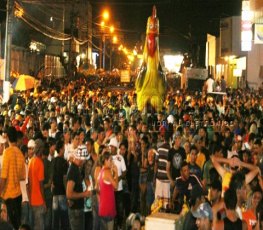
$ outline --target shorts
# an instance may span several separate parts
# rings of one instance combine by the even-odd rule
[[[158,198],[170,199],[170,181],[168,180],[162,180],[156,179],[155,194],[155,198],[160,197]]]

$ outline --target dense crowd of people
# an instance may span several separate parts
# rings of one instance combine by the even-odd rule
[[[46,88],[42,85],[35,93],[14,94],[8,103],[2,104],[0,108],[0,165],[1,177],[0,182],[1,206],[0,229],[32,229],[36,230],[83,229],[140,229],[148,215],[154,212],[167,212],[177,214],[177,229],[263,229],[263,202],[262,197],[263,183],[261,174],[263,167],[263,95],[257,91],[234,89],[226,89],[226,95],[195,91],[169,90],[161,112],[147,107],[144,111],[138,111],[136,104],[136,95],[133,90],[107,91],[105,87],[88,88],[88,82],[82,79],[66,86],[57,82]]]

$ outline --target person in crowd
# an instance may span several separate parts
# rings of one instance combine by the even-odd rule
[[[87,159],[88,155],[87,156],[87,151],[80,151],[77,147],[77,151],[71,155],[71,163],[68,170],[67,174],[66,195],[66,196],[68,200],[68,213],[70,225],[71,230],[84,230],[85,228],[84,205],[84,198],[85,198],[91,195],[90,192],[87,187],[83,192],[83,179],[84,179],[81,173],[84,164]]]
[[[195,212],[196,212],[199,207],[199,205],[205,202],[205,196],[206,194],[202,188],[199,187],[201,186],[195,185],[191,191],[190,194],[189,206],[190,210],[186,213],[184,217],[182,229],[185,230],[194,230],[198,229],[198,227],[196,223],[196,217],[192,214]]]
[[[99,153],[99,147],[102,145],[104,145],[105,133],[104,129],[101,127],[100,126],[97,130],[97,140],[96,138],[94,145],[95,151],[98,155]]]
[[[52,181],[51,174],[51,161],[47,159],[50,153],[50,145],[45,145],[44,150],[42,154],[42,158],[44,165],[44,180],[43,184],[44,188],[44,197],[46,206],[45,219],[45,230],[51,229],[52,219],[52,198],[51,185]]]
[[[242,212],[242,218],[247,224],[248,230],[251,230],[255,228],[257,224],[257,208],[262,199],[262,192],[261,188],[258,188],[252,191],[252,199],[251,204],[247,209],[246,211]]]
[[[212,210],[213,212],[213,229],[217,230],[221,229],[225,229],[225,230],[229,229],[236,230],[243,230],[247,229],[247,227],[246,223],[239,218],[236,213],[235,208],[236,210],[237,200],[236,191],[232,190],[233,189],[229,189],[225,192],[224,197],[224,202],[223,202],[219,205],[213,206]],[[222,219],[224,220],[218,220],[217,215],[217,214],[223,207],[225,210],[225,214],[226,216]]]
[[[220,84],[221,92],[226,92],[227,85],[225,79],[224,80],[224,75],[222,75],[221,78]]]
[[[21,215],[21,223],[24,224],[28,224],[30,227],[32,224],[32,213],[30,207],[28,193],[28,188],[27,190],[28,182],[28,163],[29,163],[27,159],[28,157],[28,147],[26,146],[23,147],[26,149],[24,153],[23,148],[22,149],[22,153],[23,153],[26,160],[25,159],[25,164],[26,176],[25,180],[21,180],[20,182],[20,186],[22,194],[22,198]],[[33,156],[34,153],[35,143],[32,139],[28,144],[29,148],[32,148],[32,151],[30,150]]]
[[[185,160],[182,164],[180,171],[181,176],[176,178],[175,182],[175,186],[172,197],[172,201],[173,203],[178,202],[176,203],[182,204],[184,200],[184,197],[186,197],[186,200],[189,200],[190,198],[191,191],[195,185],[198,186],[203,190],[203,186],[201,182],[196,175],[191,175],[190,173],[188,164]]]
[[[146,214],[148,215],[150,214],[151,206],[154,201],[154,188],[156,168],[155,165],[156,163],[155,158],[155,154],[156,150],[152,148],[150,148],[148,152],[147,161],[147,181],[146,198],[146,207],[147,209]]]
[[[195,175],[201,180],[201,172],[202,174],[200,167],[196,164],[197,154],[197,148],[194,146],[192,146],[190,152],[190,157],[189,166],[190,174],[194,174]]]
[[[64,157],[64,153],[65,147],[64,142],[61,140],[56,143],[56,150],[58,154],[59,155],[52,160],[51,171],[51,187],[53,196],[52,205],[52,229],[54,230],[59,229],[60,225],[62,230],[66,230],[69,229],[68,212],[66,194],[66,181],[68,166],[68,164]]]
[[[49,122],[50,124],[50,129],[48,131],[48,137],[50,137],[55,138],[58,131],[57,126],[57,119],[54,117],[52,117]]]
[[[44,143],[41,139],[37,139],[35,142],[35,151],[34,149],[35,154],[32,158],[29,163],[28,170],[28,191],[29,195],[30,207],[32,211],[32,219],[33,217],[32,223],[33,221],[32,226],[34,230],[45,230],[45,213],[47,209],[46,206],[44,192],[44,164],[42,159],[42,155],[44,151]]]
[[[184,148],[181,147],[181,142],[182,138],[180,134],[177,134],[174,139],[173,146],[169,151],[168,154],[168,158],[166,170],[168,178],[169,178],[171,189],[172,190],[174,189],[175,181],[176,178],[180,176],[180,171],[182,163],[186,160],[186,156]]]
[[[147,174],[148,156],[148,151],[150,146],[149,142],[149,138],[145,135],[141,134],[143,135],[139,142],[140,142],[140,161],[139,159],[140,165],[140,174],[139,178],[140,194],[140,206],[141,214],[145,216],[146,216],[146,202],[147,184]]]
[[[227,190],[229,188],[229,184],[232,176],[237,170],[240,167],[246,168],[249,170],[250,170],[245,176],[245,183],[248,184],[252,181],[259,172],[259,168],[251,164],[248,164],[244,162],[240,161],[237,155],[235,155],[231,158],[220,158],[213,156],[211,157],[213,165],[221,177],[222,179],[222,184],[223,192]],[[231,168],[229,170],[225,168],[221,165],[221,163],[226,164]]]
[[[115,164],[113,164],[111,154],[108,152],[104,152],[102,156],[102,168],[98,177],[99,193],[99,209],[100,225],[101,229],[106,230],[113,230],[114,224],[114,219],[116,215],[116,211],[115,200],[114,190],[118,188],[118,170]]]
[[[156,180],[155,199],[159,198],[163,199],[163,206],[164,208],[168,208],[170,197],[171,192],[170,191],[170,183],[169,178],[167,172],[167,168],[168,158],[170,147],[169,143],[170,139],[170,134],[167,132],[165,132],[163,137],[163,143],[159,147],[157,150],[157,159],[156,168],[157,166]]]
[[[205,88],[205,92],[208,93],[212,93],[214,90],[214,82],[215,82],[212,76],[213,75],[209,75],[206,81],[204,86]]]
[[[48,148],[49,146],[48,150],[48,154],[47,158],[49,161],[50,162],[55,158],[56,154],[56,139],[52,137],[49,137],[47,143]]]
[[[203,202],[205,203],[201,203],[195,212],[193,212],[193,216],[196,218],[196,222],[197,228],[199,230],[208,230],[212,229],[212,220],[213,218],[212,209],[209,203],[207,202]]]
[[[112,158],[113,164],[117,167],[118,175],[118,187],[115,192],[115,198],[117,215],[116,218],[116,224],[117,228],[122,228],[123,218],[124,213],[123,206],[123,181],[126,177],[126,167],[124,159],[121,154],[117,154],[118,147],[118,143],[116,137],[112,137],[114,138],[111,138],[109,143],[110,153],[112,154]]]
[[[16,144],[17,138],[17,130],[13,127],[9,127],[7,130],[7,139],[9,147],[4,150],[3,155],[3,160],[1,173],[0,184],[0,192],[1,196],[5,201],[8,213],[8,216],[12,225],[15,229],[18,229],[21,223],[21,214],[22,194],[20,186],[20,181],[25,180],[26,176],[25,163],[25,158],[23,154]]]
[[[135,125],[130,125],[128,128],[128,138],[127,136],[128,144],[128,153],[127,158],[129,170],[128,173],[127,178],[131,193],[131,212],[135,213],[139,211],[139,206],[138,202],[140,193],[139,192],[139,177],[140,173],[139,162],[140,161],[139,156],[138,143],[137,139],[138,140],[136,132],[137,132]]]
[[[211,184],[210,172],[211,168],[213,168],[214,167],[212,162],[211,157],[205,162],[203,169],[202,170],[203,175],[202,176],[203,179],[202,182],[207,189],[208,187],[208,185]],[[218,158],[223,157],[223,149],[221,145],[219,144],[215,146],[213,151],[212,152],[212,156],[214,156]]]
[[[218,180],[214,180],[214,182],[213,180],[209,186],[210,189],[209,194],[209,200],[212,206],[215,205],[220,202],[222,198],[221,199],[222,189],[222,183]]]
[[[69,144],[68,152],[68,156],[67,160],[70,161],[72,160],[77,153],[77,151],[79,144],[79,133],[77,132],[73,132],[72,135],[71,139],[72,139],[70,146]]]

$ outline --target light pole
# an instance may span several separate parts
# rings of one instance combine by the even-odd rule
[[[6,25],[5,52],[5,80],[3,86],[3,102],[7,102],[9,100],[10,94],[10,75],[11,53],[12,33],[12,28],[14,8],[14,0],[7,0],[7,8]]]

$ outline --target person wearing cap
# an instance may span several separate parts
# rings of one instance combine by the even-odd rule
[[[119,144],[116,137],[112,137],[114,138],[111,138],[109,144],[110,152],[112,156],[112,160],[117,169],[118,173],[118,186],[116,190],[115,191],[115,198],[117,215],[116,218],[117,226],[121,228],[123,220],[123,179],[125,179],[126,175],[126,165],[123,156],[119,154],[117,154],[117,151],[119,147]]]
[[[34,155],[36,153],[34,152],[35,148],[35,141],[32,139],[30,139],[27,145],[28,149],[27,159],[26,160],[28,164],[30,160]]]
[[[67,174],[66,196],[68,200],[68,209],[69,219],[71,230],[85,230],[84,204],[84,198],[90,196],[90,192],[87,187],[83,192],[83,177],[81,171],[85,162],[89,156],[87,152],[86,146],[82,146],[77,147],[77,151],[72,155],[72,159]]]
[[[185,216],[182,228],[184,230],[197,230],[196,219],[193,215],[193,213],[197,211],[198,208],[201,203],[205,202],[205,198],[206,194],[202,188],[199,187],[201,186],[195,185],[191,191],[190,194],[189,205],[190,209],[185,215]]]
[[[212,209],[208,202],[203,202],[205,203],[200,204],[196,211],[192,213],[194,214],[192,215],[196,218],[196,222],[197,228],[199,230],[211,230],[212,228],[212,220],[213,218]]]
[[[17,140],[17,130],[13,127],[8,127],[7,132],[7,139],[9,147],[4,150],[3,155],[3,161],[1,173],[0,186],[0,192],[1,196],[6,202],[8,214],[11,223],[15,229],[19,229],[18,228],[21,222],[21,210],[22,194],[20,186],[20,181],[26,179],[25,160],[23,154],[16,144]]]

